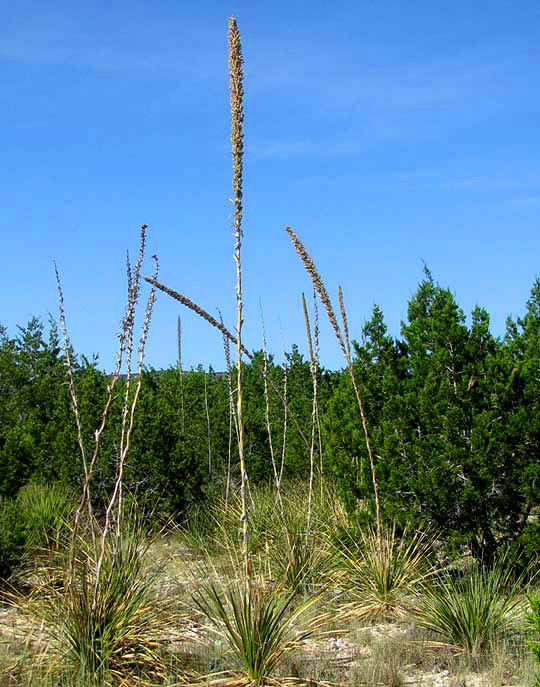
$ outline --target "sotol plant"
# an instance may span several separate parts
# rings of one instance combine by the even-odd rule
[[[318,601],[314,595],[297,605],[295,592],[286,592],[276,586],[268,587],[261,581],[252,580],[247,586],[242,582],[236,582],[229,585],[222,583],[208,583],[195,593],[194,600],[198,607],[210,624],[210,629],[224,640],[235,659],[237,667],[228,672],[223,682],[235,687],[258,687],[264,685],[286,683],[287,680],[274,679],[276,671],[285,656],[298,648],[301,642],[312,636],[321,622],[321,618],[313,617],[306,621],[306,612]]]
[[[63,584],[66,559],[59,555],[39,570],[39,581],[29,596],[14,597],[14,601],[22,615],[42,621],[38,644],[42,650],[27,667],[32,671],[49,675],[54,683],[100,687],[104,685],[148,684],[149,678],[160,683],[167,677],[169,664],[164,637],[178,626],[178,620],[172,612],[170,603],[158,589],[160,564],[147,555],[151,541],[138,522],[123,523],[121,536],[107,538],[104,553],[95,549],[85,527],[79,527],[74,547],[75,563],[69,584]],[[97,565],[97,556],[101,556],[101,566]]]
[[[436,573],[436,569],[430,561],[434,537],[422,532],[418,532],[408,539],[406,532],[402,538],[397,537],[395,526],[384,528],[381,533],[371,529],[362,532],[356,549],[347,543],[338,541],[335,550],[335,560],[341,585],[350,593],[352,600],[348,606],[349,613],[356,617],[364,618],[385,617],[390,618],[403,617],[411,611],[415,596],[426,582]]]
[[[522,615],[522,605],[521,588],[523,577],[516,578],[511,565],[503,559],[488,567],[477,561],[459,578],[449,572],[435,585],[426,585],[422,592],[420,604],[416,613],[418,625],[432,632],[451,647],[477,661],[491,648],[494,642],[504,639],[505,635],[519,629]]]

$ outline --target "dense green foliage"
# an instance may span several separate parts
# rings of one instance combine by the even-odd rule
[[[63,541],[63,535],[70,520],[73,508],[73,494],[60,485],[43,486],[29,483],[20,489],[15,498],[3,498],[0,504],[0,580],[7,579],[21,563],[55,548]]]
[[[13,500],[4,500],[0,506],[0,580],[7,579],[21,562],[26,546],[27,537],[26,524],[17,503]]]
[[[230,425],[229,390],[226,375],[199,367],[183,373],[181,378],[177,369],[144,371],[135,424],[125,477],[125,488],[148,506],[167,514],[177,514],[210,495],[222,492],[227,476]],[[80,487],[82,472],[80,453],[77,445],[75,422],[65,379],[64,358],[59,346],[56,325],[51,321],[48,338],[41,322],[35,318],[12,340],[3,329],[0,341],[0,498],[13,498],[26,483],[61,483],[74,488]],[[311,412],[311,379],[309,366],[294,347],[288,358],[288,388],[289,404],[295,415],[295,422],[289,420],[286,430],[286,452],[283,477],[304,473],[309,463],[309,453],[297,427],[308,437]],[[261,372],[262,354],[257,354],[253,362],[245,367],[245,402],[246,450],[249,473],[253,481],[268,480],[272,472],[264,413],[264,393]],[[75,365],[75,382],[87,455],[92,453],[94,431],[99,426],[107,392],[108,376],[98,369],[97,362],[84,359]],[[93,494],[98,504],[112,487],[123,397],[123,382],[120,378],[101,440],[100,456],[94,480]],[[284,428],[284,407],[279,394],[271,397],[272,439],[277,462],[281,463]],[[277,390],[283,388],[283,369],[270,361],[269,377]],[[237,480],[237,451],[233,425],[231,447],[231,480]]]
[[[477,557],[492,557],[502,542],[513,542],[525,549],[538,537],[528,517],[537,504],[540,467],[540,280],[534,284],[524,318],[508,321],[506,336],[500,340],[490,334],[488,312],[476,307],[469,326],[451,291],[440,287],[427,271],[409,305],[399,340],[388,335],[382,311],[376,307],[355,345],[354,367],[364,399],[376,459],[383,515],[400,523],[430,524],[443,534],[445,540],[468,545]],[[234,426],[230,421],[229,390],[226,375],[199,367],[181,374],[174,368],[145,371],[125,477],[125,488],[156,513],[179,515],[190,507],[225,491],[230,462],[232,486],[238,483],[237,455]],[[9,503],[27,483],[59,483],[79,490],[82,470],[65,374],[64,360],[54,320],[46,327],[34,318],[13,338],[0,328],[0,497],[4,503],[1,518],[11,518]],[[366,520],[373,516],[372,485],[366,446],[348,374],[320,370],[318,387],[325,474],[335,482],[348,509]],[[295,346],[286,357],[289,417],[285,428],[283,398],[285,367],[269,357],[269,399],[274,461],[285,477],[307,477],[311,431],[312,384],[309,364]],[[271,481],[273,470],[264,410],[263,355],[259,352],[244,367],[245,454],[252,483]],[[99,425],[109,380],[94,361],[76,358],[75,379],[87,451],[92,451],[94,431]],[[93,491],[97,506],[110,490],[114,476],[123,393],[120,379],[103,436]]]
[[[540,282],[535,282],[524,319],[509,320],[505,340],[495,339],[489,332],[489,316],[482,308],[475,308],[469,328],[450,291],[437,286],[428,271],[409,305],[407,322],[402,323],[402,338],[396,341],[388,336],[381,311],[377,307],[364,327],[362,343],[356,345],[356,372],[364,393],[385,514],[404,523],[412,521],[427,523],[459,541],[468,543],[476,556],[492,558],[499,544],[519,538],[532,508],[538,504],[539,446],[539,390]],[[344,375],[330,402],[325,419],[328,468],[334,470],[351,508],[357,499],[372,500],[372,488],[364,442],[356,416],[350,382]]]

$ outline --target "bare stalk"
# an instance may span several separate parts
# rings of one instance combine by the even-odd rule
[[[226,484],[225,499],[226,503],[228,503],[231,479],[232,445],[232,427],[234,423],[237,439],[238,437],[238,427],[235,409],[233,388],[232,385],[232,371],[230,353],[230,340],[223,334],[223,342],[226,365],[226,371],[229,395],[229,428],[228,451],[227,476]],[[223,326],[223,319],[220,311],[220,321]]]
[[[184,397],[183,384],[182,354],[181,347],[181,320],[180,315],[178,315],[177,322],[177,333],[178,355],[178,368],[180,388],[181,417],[182,432],[184,435],[185,429]]]
[[[319,361],[319,323],[318,314],[317,293],[314,287],[313,288],[314,327],[314,359],[317,371],[318,372],[320,366]],[[319,474],[320,484],[321,501],[322,503],[324,489],[323,480],[323,455],[322,448],[321,425],[320,421],[318,399],[317,400],[316,415],[320,468],[320,476]]]
[[[277,499],[279,503],[282,516],[284,516],[284,508],[281,493],[281,481],[279,476],[275,459],[270,418],[270,409],[268,383],[268,364],[267,345],[264,318],[262,308],[262,304],[260,304],[260,313],[262,329],[263,353],[263,358],[264,362],[263,367],[264,396],[265,404],[265,422],[268,436],[271,459],[276,487],[276,491]]]
[[[374,494],[376,513],[377,530],[380,536],[382,530],[382,526],[378,488],[378,481],[373,453],[361,396],[355,377],[350,352],[350,346],[347,322],[341,289],[339,289],[339,299],[345,337],[342,334],[327,291],[313,261],[304,246],[291,227],[286,226],[286,230],[289,235],[296,250],[303,263],[306,270],[311,278],[313,285],[319,295],[327,313],[328,318],[333,328],[345,358],[350,375],[361,418],[370,465]]]
[[[70,395],[71,404],[75,419],[77,432],[77,441],[81,456],[84,478],[83,486],[86,491],[86,500],[90,521],[92,518],[92,508],[89,490],[89,466],[87,461],[85,448],[82,433],[82,428],[73,374],[73,362],[71,354],[71,345],[66,323],[63,292],[60,278],[56,263],[54,262],[59,298],[60,321],[63,332],[66,375],[67,383]],[[84,504],[80,504],[75,513],[74,529],[77,530],[82,508]],[[95,534],[92,527],[92,534],[95,544]]]
[[[140,287],[140,274],[145,248],[145,231],[141,235],[141,239],[137,261],[133,275],[132,273],[128,254],[127,260],[128,300],[128,307],[126,317],[126,370],[124,392],[124,401],[122,411],[122,416],[120,446],[117,470],[121,473],[123,473],[122,457],[124,453],[124,448],[127,434],[131,380],[131,361],[132,357],[135,314],[135,308],[138,298]],[[122,506],[123,494],[123,483],[121,479],[118,486],[118,508],[117,527],[119,535],[120,521],[120,515]]]
[[[347,350],[349,355],[347,361],[352,383],[360,413],[368,451],[368,455],[372,477],[375,500],[377,517],[377,526],[380,534],[382,527],[380,517],[380,512],[378,488],[378,483],[373,453],[372,453],[366,416],[364,410],[362,397],[359,390],[353,370],[350,354],[350,345],[348,331],[346,312],[344,305],[341,285],[338,288],[338,295],[345,336]]]
[[[288,368],[287,359],[285,354],[284,345],[283,346],[283,393],[281,397],[284,411],[283,433],[282,444],[281,459],[279,475],[279,480],[281,484],[283,475],[286,453],[287,442],[288,424],[287,420],[289,415],[288,400]]]
[[[306,530],[306,539],[309,535],[311,525],[314,472],[314,459],[316,430],[317,408],[317,373],[309,317],[304,293],[302,293],[302,302],[306,329],[310,359],[310,366],[312,378],[313,392],[311,430],[310,461],[310,470],[308,500],[308,506]]]
[[[205,410],[207,425],[208,454],[208,469],[209,477],[211,480],[212,474],[212,463],[211,440],[211,429],[209,412],[208,399],[207,376],[206,370],[204,372],[204,388]]]
[[[351,361],[350,360],[350,345],[347,320],[344,304],[342,290],[340,285],[338,285],[338,299],[341,315],[344,334],[347,364],[350,370]],[[353,374],[352,381],[354,390],[357,397],[357,402],[359,406],[363,426],[365,418],[363,411],[363,405],[356,388],[355,379]],[[362,483],[363,483],[363,455],[360,458],[360,471]],[[356,468],[358,471],[358,460],[356,456],[354,458]],[[364,425],[364,432],[368,431]],[[376,486],[374,482],[374,489],[376,492]]]

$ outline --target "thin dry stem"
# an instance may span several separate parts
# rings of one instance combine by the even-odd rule
[[[226,372],[229,395],[229,428],[228,451],[227,476],[225,498],[225,502],[228,503],[230,489],[231,479],[232,445],[232,426],[234,421],[236,435],[238,440],[238,428],[234,400],[234,395],[232,383],[232,370],[230,352],[230,341],[228,337],[223,334],[223,343],[226,366]],[[223,326],[223,318],[221,313],[218,308],[221,326]]]
[[[145,348],[155,297],[155,288],[152,288],[149,295],[142,327],[138,351],[137,380],[131,403],[125,396],[124,403],[129,405],[125,415],[130,417],[123,438],[122,448],[117,467],[114,489],[105,513],[105,522],[101,534],[101,542],[100,553],[96,565],[96,572],[94,594],[94,604],[96,603],[98,590],[100,582],[100,573],[106,550],[106,540],[111,527],[113,510],[116,505],[116,535],[120,536],[121,530],[120,526],[122,513],[122,502],[121,498],[124,468],[126,459],[130,446],[131,436],[134,424],[135,412],[142,382],[142,374]],[[134,329],[134,312],[139,293],[140,279],[140,266],[144,253],[144,240],[146,227],[144,224],[141,233],[141,251],[135,272],[131,294],[131,302],[128,306],[128,312],[131,316],[127,321],[132,330]],[[157,256],[153,255],[153,259],[155,264],[154,279],[157,279],[159,267]]]
[[[281,494],[281,483],[276,464],[274,450],[271,424],[270,419],[270,410],[268,386],[268,360],[266,334],[262,305],[260,302],[260,313],[262,330],[263,352],[263,375],[264,389],[265,411],[265,422],[269,441],[269,445],[271,460],[276,487],[276,496],[279,503],[282,516],[284,516],[284,507]]]
[[[181,320],[180,315],[178,315],[177,322],[177,334],[178,356],[178,368],[180,387],[181,418],[182,433],[186,432],[185,431],[185,422],[184,401],[183,378],[182,360],[181,337]]]
[[[317,292],[313,286],[313,298],[314,320],[314,358],[317,374],[320,366],[319,361],[319,319],[317,299]],[[324,489],[323,480],[323,462],[322,439],[321,424],[320,419],[318,402],[317,401],[316,414],[319,454],[320,468],[320,473],[319,477],[320,481],[321,503],[322,502]]]
[[[302,301],[308,344],[310,359],[310,367],[312,378],[313,392],[312,409],[311,432],[310,457],[310,471],[308,495],[308,506],[306,530],[306,538],[309,537],[311,522],[313,494],[314,468],[315,437],[316,431],[317,405],[317,371],[315,361],[309,317],[304,293],[302,293]]]
[[[146,227],[141,232],[140,245],[138,257],[135,267],[134,273],[132,274],[129,258],[129,252],[127,255],[127,272],[128,294],[128,302],[126,328],[127,333],[126,340],[126,369],[124,391],[124,401],[122,411],[121,433],[119,453],[119,462],[121,461],[124,450],[124,446],[126,439],[131,381],[131,363],[133,348],[134,318],[135,306],[138,300],[138,295],[140,287],[140,272],[145,249],[146,231]],[[118,498],[118,510],[120,514],[123,495],[122,492],[122,482],[120,480]],[[117,527],[120,528],[120,518],[118,518]],[[118,468],[123,472],[123,467]]]
[[[155,287],[178,301],[201,317],[214,327],[216,328],[234,344],[238,346],[238,339],[228,329],[205,310],[185,296],[162,284],[153,278],[145,277],[146,281]],[[241,344],[242,351],[249,359],[253,359],[253,355]]]
[[[347,363],[361,418],[366,444],[370,466],[374,493],[376,513],[377,530],[380,536],[382,533],[382,523],[380,509],[380,505],[378,485],[374,456],[372,450],[368,427],[361,394],[355,377],[350,354],[347,357]],[[340,305],[345,330],[346,328],[347,347],[349,347],[348,338],[348,333],[346,326],[347,321],[341,288],[339,286],[339,293]]]
[[[212,476],[212,461],[211,438],[211,427],[209,411],[208,398],[207,378],[207,374],[204,370],[204,392],[205,408],[205,412],[207,423],[207,430],[208,452],[208,471],[210,480]]]
[[[282,443],[281,460],[279,476],[279,480],[281,484],[283,474],[286,454],[288,427],[288,422],[287,422],[289,414],[288,399],[288,368],[287,359],[285,354],[284,345],[283,346],[283,395],[281,396],[284,412],[283,435]]]
[[[133,347],[135,308],[137,302],[140,289],[140,273],[145,251],[146,237],[146,224],[141,228],[139,252],[134,271],[132,275],[128,254],[127,261],[128,301],[128,305],[126,317],[126,370],[124,392],[124,401],[122,411],[122,416],[121,433],[118,470],[123,473],[122,457],[124,454],[124,448],[126,440],[131,382],[131,363]],[[120,514],[122,505],[123,493],[123,483],[120,479],[118,490],[118,511],[117,528],[120,529]]]
[[[89,492],[89,468],[86,457],[86,453],[82,433],[82,428],[73,374],[73,363],[71,353],[71,344],[69,338],[65,316],[65,312],[63,292],[60,278],[56,263],[54,262],[59,298],[60,321],[63,332],[66,373],[67,384],[69,390],[72,408],[75,418],[77,433],[77,441],[81,455],[84,477],[84,489],[86,489],[86,500],[90,521],[92,518],[92,507]],[[76,509],[74,526],[77,530],[80,517],[82,506]],[[93,529],[91,534],[94,536]]]

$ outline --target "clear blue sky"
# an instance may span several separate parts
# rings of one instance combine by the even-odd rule
[[[242,36],[245,62],[246,124],[244,253],[245,341],[248,348],[261,348],[259,298],[263,304],[270,347],[276,354],[296,341],[306,351],[300,295],[310,285],[283,229],[287,223],[299,231],[333,295],[341,281],[348,309],[351,334],[357,337],[375,302],[381,305],[391,332],[397,336],[426,261],[440,285],[449,286],[467,314],[477,303],[488,308],[494,334],[503,335],[506,316],[522,314],[535,276],[540,273],[540,5],[536,0],[459,2],[382,0],[357,2],[237,1],[30,2],[21,0],[3,8],[0,32],[2,163],[0,167],[0,204],[2,216],[1,322],[12,334],[33,315],[58,314],[53,262],[56,258],[63,280],[69,329],[77,352],[99,352],[102,367],[112,368],[125,293],[125,250],[137,251],[138,225],[149,224],[148,256],[157,253],[161,264],[160,279],[215,313],[219,306],[232,328],[235,308],[227,63],[227,20],[235,13]],[[224,367],[220,337],[210,327],[164,295],[158,296],[147,348],[147,363],[160,368],[176,363],[176,314],[182,312],[184,364]],[[329,368],[343,365],[326,321],[321,333],[321,359]]]

